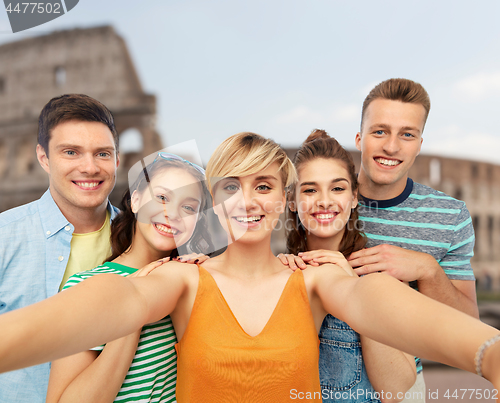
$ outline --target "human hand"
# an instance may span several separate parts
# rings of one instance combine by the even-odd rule
[[[200,264],[204,262],[209,259],[210,259],[209,256],[205,255],[201,253],[192,253],[190,254],[182,255],[173,259],[173,260],[184,263],[196,264]]]
[[[341,267],[345,272],[351,276],[357,277],[357,275],[341,252],[328,250],[318,249],[320,250],[316,250],[305,252],[300,252],[299,255],[306,263],[312,266],[318,266],[325,263],[331,263]]]
[[[170,260],[170,257],[166,257],[155,261],[154,261],[145,266],[133,273],[127,276],[127,277],[131,278],[136,277],[141,277],[146,276],[152,272],[153,270],[162,265]]]
[[[403,282],[408,282],[418,280],[422,280],[430,276],[439,265],[435,259],[430,255],[422,252],[418,252],[387,244],[383,244],[370,248],[363,249],[353,253],[349,256],[348,261],[358,275],[362,275],[377,272],[383,272]]]
[[[277,255],[277,256],[284,265],[288,265],[292,271],[294,271],[298,268],[302,269],[302,270],[306,268],[307,266],[304,262],[302,258],[293,254],[285,254],[281,253]]]

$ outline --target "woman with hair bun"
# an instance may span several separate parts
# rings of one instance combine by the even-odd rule
[[[271,253],[271,236],[286,202],[285,189],[295,183],[296,175],[293,165],[281,148],[271,140],[252,133],[240,133],[225,140],[213,154],[207,166],[207,181],[214,200],[214,210],[230,244],[222,254],[199,265],[169,262],[158,267],[147,276],[130,278],[104,274],[92,278],[40,303],[0,316],[0,371],[6,371],[68,355],[128,334],[144,324],[156,321],[170,313],[179,342],[176,346],[178,357],[178,378],[176,396],[180,403],[194,402],[231,403],[237,402],[274,403],[293,400],[322,401],[318,370],[319,342],[317,334],[325,315],[329,313],[348,323],[356,330],[378,341],[420,356],[472,371],[477,367],[496,387],[500,386],[500,343],[493,344],[500,336],[497,330],[475,319],[413,291],[395,279],[385,275],[353,276],[348,261],[339,253],[335,262],[293,272]],[[349,213],[337,214],[339,232],[347,224]],[[400,309],[400,300],[405,300],[405,310]],[[98,315],[104,303],[108,307]]]
[[[146,276],[161,263],[178,258],[180,249],[183,261],[189,262],[206,260],[204,253],[212,248],[204,212],[208,206],[210,197],[206,188],[203,169],[173,154],[160,152],[154,161],[142,170],[134,184],[127,190],[122,199],[121,211],[111,224],[111,254],[103,264],[89,271],[79,273],[71,277],[65,285],[64,290],[94,276],[109,273],[132,277]],[[142,402],[159,401],[163,403],[175,401],[176,369],[175,344],[177,340],[170,316],[166,316],[155,323],[148,324],[133,333],[104,345],[52,362],[46,403],[83,401],[88,402]],[[201,252],[185,255],[188,246],[191,250]]]
[[[334,263],[340,254],[347,259],[351,253],[363,248],[367,240],[359,228],[357,202],[358,184],[352,157],[335,139],[330,137],[324,130],[314,130],[304,142],[294,156],[294,164],[297,171],[299,185],[291,188],[288,197],[287,221],[291,224],[287,233],[287,248],[292,255],[279,255],[283,262],[295,268],[297,264],[304,267],[305,263],[315,266],[324,263]],[[319,367],[321,388],[331,393],[325,393],[324,402],[342,402],[346,399],[335,398],[336,391],[349,392],[350,402],[356,403],[379,401],[375,396],[375,391],[382,395],[395,397],[384,401],[401,401],[402,397],[415,382],[416,372],[414,357],[376,342],[358,334],[346,323],[329,314],[324,319],[319,333],[320,343],[320,354]],[[347,223],[341,230],[335,226],[341,214],[349,215]]]

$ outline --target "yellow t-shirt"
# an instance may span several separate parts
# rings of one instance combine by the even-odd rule
[[[90,270],[102,264],[105,259],[110,256],[111,252],[110,237],[111,232],[110,225],[110,212],[107,210],[105,222],[99,230],[93,232],[81,234],[73,233],[71,243],[70,253],[68,263],[60,286],[60,290],[71,276],[79,272]]]

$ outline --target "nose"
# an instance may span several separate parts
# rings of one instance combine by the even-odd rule
[[[94,175],[100,172],[100,168],[93,155],[89,154],[85,154],[82,158],[80,166],[80,172],[89,174],[90,175]]]
[[[253,209],[255,205],[255,201],[253,196],[253,192],[249,189],[244,189],[239,191],[242,193],[238,196],[238,200],[237,207],[242,210],[248,211]]]
[[[180,206],[179,206],[174,203],[164,203],[163,206],[164,215],[168,222],[171,222],[180,220],[181,216],[179,210]]]
[[[384,142],[383,147],[384,150],[387,154],[392,155],[398,152],[400,148],[399,144],[399,140],[396,134],[391,134],[391,135],[387,137],[386,141]]]
[[[329,196],[330,192],[324,192],[326,193],[321,192],[318,199],[316,203],[318,207],[325,209],[325,210],[328,209],[333,206],[334,202]]]

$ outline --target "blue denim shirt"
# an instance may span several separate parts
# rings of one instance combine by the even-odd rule
[[[57,293],[64,274],[70,253],[71,240],[74,228],[63,215],[54,201],[48,189],[41,198],[31,203],[3,212],[0,216],[0,314],[8,312],[40,301]],[[0,402],[32,403],[45,402],[50,368],[51,364],[48,363],[0,375]],[[113,220],[119,210],[107,203]]]
[[[330,315],[326,315],[319,333],[320,343],[320,349],[319,370],[323,402],[362,403],[360,402],[380,403],[379,396],[373,388],[369,380],[363,360],[359,335],[346,323]]]

